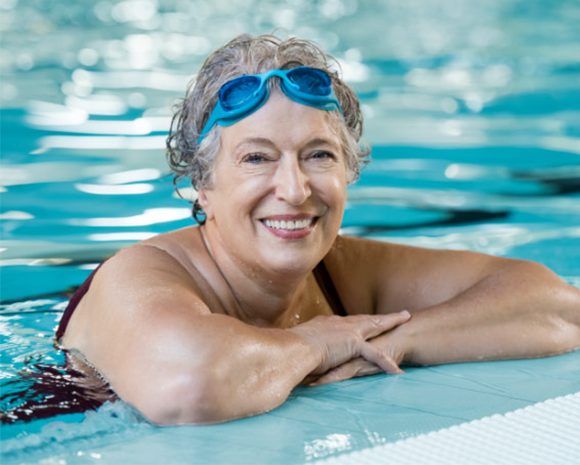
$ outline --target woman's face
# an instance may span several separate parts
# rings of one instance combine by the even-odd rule
[[[221,128],[220,148],[216,158],[213,188],[199,191],[199,201],[208,217],[207,228],[225,252],[238,264],[245,265],[252,273],[261,270],[282,273],[303,272],[313,268],[327,253],[338,233],[343,216],[346,198],[346,164],[339,136],[332,130],[325,111],[294,102],[279,92],[273,92],[264,106],[254,113],[231,126]]]

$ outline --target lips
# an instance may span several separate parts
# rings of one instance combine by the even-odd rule
[[[308,216],[282,215],[262,219],[261,222],[269,231],[278,237],[286,239],[299,239],[308,235],[313,229],[318,217],[307,215]]]
[[[269,228],[280,230],[286,230],[291,231],[304,229],[308,227],[314,223],[314,217],[309,219],[299,220],[294,221],[292,220],[275,220],[267,219],[263,220],[264,224]]]

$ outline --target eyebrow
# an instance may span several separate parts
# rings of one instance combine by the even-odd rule
[[[243,147],[247,145],[263,145],[271,147],[275,147],[276,145],[273,141],[268,138],[258,137],[251,138],[245,139],[238,144],[235,149],[236,151]],[[313,146],[326,145],[335,149],[339,149],[340,145],[331,140],[324,138],[319,137],[309,141],[305,144],[303,148],[308,148]]]
[[[307,143],[304,148],[308,148],[312,146],[326,145],[330,147],[335,149],[339,149],[341,144],[337,144],[333,141],[325,138],[315,138]]]
[[[253,137],[255,138],[251,138],[245,139],[236,146],[235,149],[236,151],[243,147],[247,145],[266,145],[272,147],[276,146],[275,145],[270,139],[261,137]]]

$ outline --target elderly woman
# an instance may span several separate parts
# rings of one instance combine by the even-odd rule
[[[424,249],[339,235],[348,184],[356,180],[368,153],[358,145],[363,125],[359,102],[352,90],[330,69],[329,58],[317,45],[304,40],[242,35],[209,56],[174,118],[168,142],[168,158],[178,177],[189,177],[198,194],[193,213],[200,224],[160,235],[120,251],[95,271],[72,299],[56,334],[63,346],[95,367],[121,398],[137,407],[149,420],[159,424],[214,423],[262,413],[281,405],[299,383],[322,384],[375,373],[400,374],[399,364],[431,365],[464,361],[538,357],[566,352],[580,347],[580,292],[537,263],[494,257],[476,253]]]

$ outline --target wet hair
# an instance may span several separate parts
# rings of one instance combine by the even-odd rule
[[[242,34],[214,52],[207,58],[196,77],[188,85],[185,98],[175,105],[175,110],[166,144],[168,162],[174,174],[174,185],[182,178],[189,178],[194,189],[212,188],[215,161],[219,148],[220,126],[216,124],[199,145],[198,138],[217,102],[219,89],[227,82],[244,74],[258,74],[273,69],[289,69],[300,66],[308,66],[326,71],[331,77],[332,86],[343,111],[343,116],[337,110],[328,112],[329,123],[341,140],[345,157],[349,184],[356,181],[370,153],[369,147],[360,141],[363,128],[363,118],[358,98],[350,87],[341,80],[334,68],[338,68],[338,62],[313,41],[295,38],[283,40],[273,35],[261,35],[253,37],[248,34]],[[204,222],[202,210],[196,199],[193,208],[193,217],[200,223]],[[278,91],[280,85],[278,79],[274,78],[268,81],[271,91]]]

